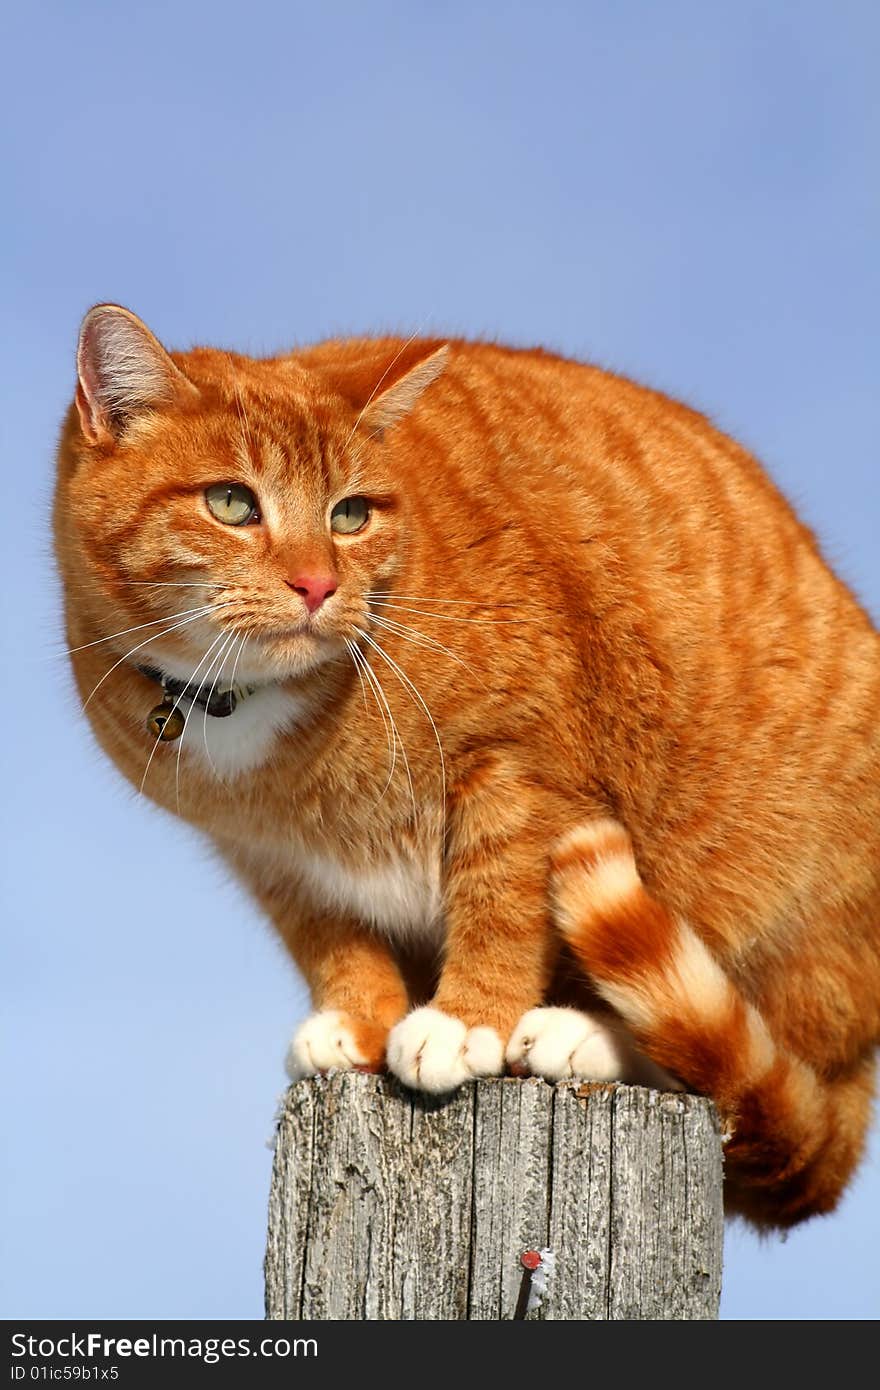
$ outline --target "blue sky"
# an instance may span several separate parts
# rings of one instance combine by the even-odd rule
[[[84,309],[102,298],[127,303],[173,348],[206,341],[260,354],[342,332],[419,329],[539,343],[610,366],[690,401],[755,450],[821,537],[827,554],[877,618],[880,614],[878,419],[878,7],[871,3],[579,3],[266,3],[32,3],[6,18],[4,216],[0,222],[6,404],[2,423],[4,494],[15,520],[2,553],[7,675],[3,1006],[5,1091],[3,1309],[6,1317],[259,1317],[270,1136],[286,1041],[306,1005],[301,987],[266,925],[194,836],[136,797],[95,749],[62,662],[47,659],[60,632],[48,519],[55,434],[72,391],[75,336]],[[880,1142],[837,1216],[769,1242],[738,1229],[728,1237],[723,1312],[731,1318],[869,1318],[880,1312]]]

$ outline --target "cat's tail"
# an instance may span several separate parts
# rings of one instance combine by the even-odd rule
[[[572,953],[603,997],[616,1009],[651,1059],[680,1078],[689,1088],[714,1098],[727,1136],[725,1155],[727,1204],[759,1224],[785,1227],[833,1208],[861,1156],[870,1108],[872,1069],[867,1065],[845,1079],[825,1082],[809,1066],[777,1046],[759,1012],[749,1004],[693,930],[651,897],[640,880],[628,834],[615,820],[588,823],[570,833],[554,852],[552,885],[556,919]]]

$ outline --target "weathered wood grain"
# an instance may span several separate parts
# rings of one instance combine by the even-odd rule
[[[557,1262],[543,1303],[530,1319],[704,1319],[717,1317],[721,1275],[722,1222],[720,1137],[714,1108],[702,1098],[635,1088],[507,1079],[480,1081],[442,1099],[412,1094],[387,1077],[339,1073],[298,1083],[289,1090],[278,1129],[270,1203],[266,1271],[266,1311],[272,1319],[392,1319],[505,1320],[512,1318],[523,1273],[518,1259],[525,1248],[553,1250]]]

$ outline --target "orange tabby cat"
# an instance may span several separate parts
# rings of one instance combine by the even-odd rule
[[[204,831],[273,920],[310,986],[317,1012],[297,1031],[290,1052],[291,1074],[386,1065],[408,1085],[439,1092],[504,1070],[681,1085],[713,1096],[726,1123],[728,1205],[760,1223],[784,1226],[833,1207],[863,1151],[880,1019],[880,640],[754,459],[687,408],[620,378],[546,354],[457,341],[341,340],[264,362],[205,348],[171,356],[129,311],[103,304],[86,315],[79,344],[77,398],[63,429],[55,521],[76,679],[99,742],[135,787]]]

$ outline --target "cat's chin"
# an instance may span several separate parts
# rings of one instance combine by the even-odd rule
[[[343,638],[309,633],[298,633],[287,637],[253,637],[245,649],[246,660],[241,661],[236,672],[236,683],[259,685],[272,682],[279,683],[303,679],[346,652]]]
[[[238,686],[262,686],[303,680],[329,662],[346,653],[342,638],[306,632],[299,632],[291,635],[266,637],[252,633],[238,660],[223,662],[223,679],[217,682],[222,685],[231,679],[234,665],[234,683]],[[177,680],[192,681],[194,667],[199,675],[197,654],[191,659],[163,651],[156,647],[154,663],[159,670]],[[211,669],[205,681],[209,686],[217,672]]]

